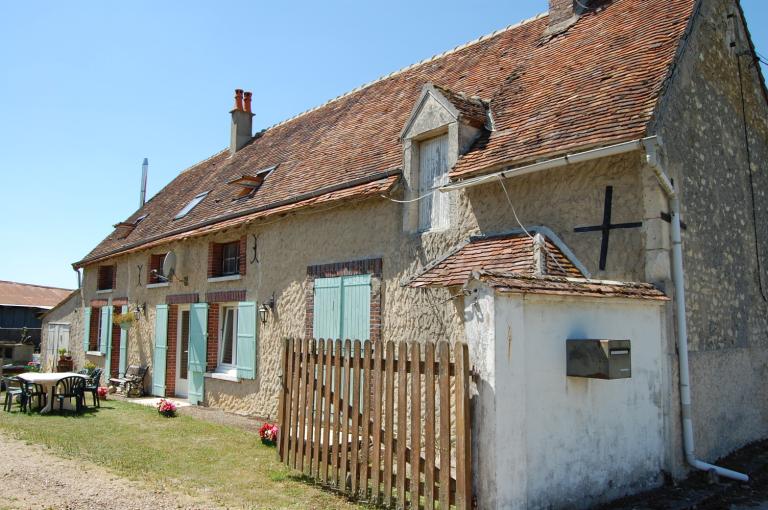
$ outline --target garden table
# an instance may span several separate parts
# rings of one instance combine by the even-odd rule
[[[55,396],[54,398],[55,387],[60,380],[69,377],[79,377],[87,379],[87,376],[71,372],[51,373],[25,372],[17,376],[27,382],[41,385],[48,395],[46,406],[40,410],[40,414],[45,414],[51,412]],[[64,401],[64,409],[72,409],[69,398]]]

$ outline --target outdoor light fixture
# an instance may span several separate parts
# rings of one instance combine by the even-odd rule
[[[136,314],[144,315],[144,314],[146,307],[146,303],[144,303],[140,305],[136,303],[134,310],[132,311]]]
[[[275,301],[274,291],[271,298],[260,306],[259,311],[260,319],[262,324],[266,324],[268,317],[268,312],[274,312],[276,302]]]

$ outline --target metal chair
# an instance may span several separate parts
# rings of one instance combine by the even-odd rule
[[[5,398],[3,407],[3,411],[11,412],[14,400],[17,400],[22,410],[25,410],[26,406],[24,391],[24,385],[23,381],[16,377],[5,377],[2,379],[5,390]]]
[[[56,384],[54,398],[59,401],[59,411],[63,410],[63,405],[64,399],[70,399],[74,397],[76,400],[76,412],[80,412],[84,405],[84,392],[86,380],[84,377],[71,376],[62,379]]]
[[[100,368],[94,369],[89,378],[86,382],[84,388],[84,393],[91,393],[93,398],[93,405],[96,407],[100,407],[100,399],[98,394],[98,390],[101,376],[104,371]]]
[[[22,386],[24,406],[27,413],[32,412],[32,403],[34,398],[37,398],[38,404],[38,408],[44,407],[47,403],[47,393],[41,385],[25,381],[20,379]]]

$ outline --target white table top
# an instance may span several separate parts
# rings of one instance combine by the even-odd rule
[[[57,382],[66,377],[76,377],[87,378],[87,376],[80,374],[70,372],[54,373],[47,373],[28,372],[17,375],[18,377],[27,381],[27,382],[39,384]]]

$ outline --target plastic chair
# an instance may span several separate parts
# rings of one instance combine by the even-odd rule
[[[98,390],[101,376],[103,372],[102,368],[97,368],[93,370],[88,381],[85,383],[84,392],[92,394],[93,400],[93,405],[96,407],[100,407],[100,399],[98,395]]]
[[[11,412],[14,400],[17,399],[22,410],[26,410],[26,404],[24,392],[24,383],[18,377],[3,377],[3,384],[5,387],[5,398],[3,408],[4,411]]]
[[[25,381],[20,379],[22,386],[24,406],[29,414],[32,410],[32,403],[34,398],[37,398],[38,402],[38,408],[41,408],[47,404],[47,393],[41,385]]]
[[[84,377],[71,376],[59,380],[55,388],[55,397],[59,402],[59,411],[63,410],[63,405],[64,399],[76,398],[76,412],[80,412],[84,405],[84,392],[86,380]]]

